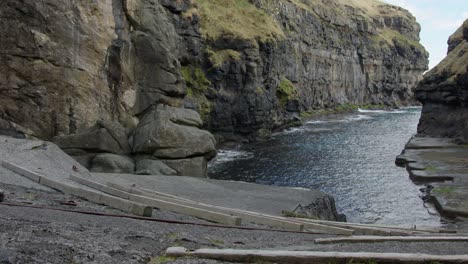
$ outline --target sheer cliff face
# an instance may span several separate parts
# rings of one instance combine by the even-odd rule
[[[197,53],[205,53],[204,58],[199,65],[194,59],[182,61],[184,67],[193,72],[200,68],[210,83],[201,90],[198,82],[188,83],[190,92],[186,105],[197,107],[204,115],[210,130],[226,135],[232,133],[260,137],[270,130],[277,128],[314,109],[335,107],[344,104],[369,104],[394,106],[413,103],[413,88],[427,68],[427,53],[419,43],[419,26],[412,15],[405,10],[376,1],[311,1],[303,0],[283,1],[261,0],[241,0],[234,4],[225,1],[201,0],[196,7],[185,12],[182,16],[201,25],[201,35],[204,44]]]
[[[0,2],[1,31],[0,50],[0,132],[18,136],[25,133],[44,139],[52,140],[86,166],[94,171],[123,172],[128,173],[205,176],[206,172],[206,162],[215,155],[215,140],[209,132],[201,130],[202,122],[198,114],[194,111],[181,108],[187,91],[176,54],[179,37],[169,16],[170,12],[156,0],[122,0],[82,1],[54,0],[37,1],[21,0],[6,0]]]
[[[267,137],[271,130],[282,126],[313,109],[332,107],[342,104],[377,104],[396,105],[411,102],[411,89],[427,66],[427,54],[418,42],[419,27],[412,16],[404,10],[375,1],[338,1],[280,0],[112,0],[90,1],[46,0],[41,1],[3,0],[0,4],[0,50],[0,133],[16,135],[24,133],[55,141],[90,167],[97,166],[102,170],[107,165],[130,171],[163,171],[182,175],[196,170],[198,175],[206,172],[206,161],[215,155],[213,136],[199,128],[205,120],[205,128],[224,136],[240,135],[255,138]],[[86,142],[90,137],[99,138],[92,143]],[[169,169],[154,161],[163,161]],[[96,157],[104,152],[112,155]]]
[[[468,141],[468,62],[468,20],[465,20],[462,26],[449,38],[448,43],[449,47],[447,57],[429,72],[424,75],[424,78],[417,87],[416,92],[417,99],[423,103],[423,107],[422,114],[418,128],[418,134],[440,137],[451,137],[458,138],[464,141]]]
[[[130,128],[134,128],[138,122],[138,118],[151,104],[162,103],[174,106],[182,106],[181,100],[185,95],[185,86],[180,71],[180,66],[175,56],[176,35],[173,24],[167,18],[165,9],[156,1],[111,0],[97,1],[82,1],[48,0],[44,1],[8,0],[0,3],[2,29],[0,74],[1,86],[0,90],[1,96],[0,118],[20,124],[30,129],[40,138],[50,138],[57,135],[75,133],[94,124],[99,119],[116,120]]]

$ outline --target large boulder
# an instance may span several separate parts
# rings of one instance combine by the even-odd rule
[[[92,161],[91,167],[90,171],[100,173],[135,173],[135,165],[134,161],[130,157],[112,154],[104,153],[106,154],[100,154],[95,157]]]
[[[99,120],[96,125],[86,130],[81,133],[54,137],[53,142],[61,148],[65,150],[70,149],[81,149],[90,152],[104,152],[118,154],[129,154],[131,150],[128,141],[125,129],[120,123]]]
[[[138,159],[136,162],[136,174],[143,175],[177,175],[177,171],[173,169],[161,161],[160,160],[150,159],[145,158],[143,159]]]
[[[200,177],[206,177],[207,173],[207,159],[204,157],[196,157],[192,158],[182,159],[160,160],[177,172],[177,175],[185,176]]]
[[[197,128],[203,124],[197,112],[188,109],[176,108],[168,106],[158,105],[157,107],[153,107],[143,118],[139,124],[134,134],[133,141],[133,152],[139,154],[149,154],[162,159],[183,159],[189,157],[193,157],[202,156],[211,159],[216,155],[215,140],[212,134],[207,131]]]

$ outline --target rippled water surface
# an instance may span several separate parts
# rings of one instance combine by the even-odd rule
[[[302,127],[292,129],[275,135],[272,140],[247,146],[239,150],[222,150],[218,156],[210,165],[210,177],[215,179],[236,180],[272,185],[314,188],[327,192],[335,197],[339,211],[346,214],[350,222],[408,225],[439,225],[439,217],[429,213],[419,196],[419,187],[411,182],[405,169],[400,168],[394,165],[395,158],[401,151],[408,140],[415,132],[420,113],[420,108],[408,108],[396,111],[364,111],[354,114],[332,117],[325,120],[311,121]]]

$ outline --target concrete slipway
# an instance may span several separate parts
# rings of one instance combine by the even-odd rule
[[[282,210],[292,210],[299,203],[307,204],[319,194],[309,190],[261,186],[252,184],[180,177],[92,174],[64,153],[55,145],[47,142],[0,137],[0,187],[7,190],[6,202],[0,204],[0,232],[0,261],[12,259],[26,261],[30,258],[55,263],[72,260],[78,263],[111,263],[116,261],[128,263],[148,263],[148,257],[164,253],[168,247],[176,245],[191,249],[203,247],[213,248],[268,249],[258,252],[256,259],[261,260],[263,256],[270,256],[272,251],[282,250],[286,263],[291,251],[323,252],[338,257],[338,261],[348,261],[357,256],[345,252],[384,252],[427,253],[432,261],[454,259],[458,262],[468,261],[462,254],[468,254],[468,237],[435,228],[402,228],[319,221],[308,219],[285,219],[280,216]],[[145,222],[145,218],[119,218],[114,220],[105,216],[83,215],[78,212],[61,211],[62,207],[51,208],[27,207],[16,197],[29,196],[29,204],[44,204],[44,199],[56,198],[77,200],[88,208],[101,213],[112,212],[118,216],[125,215],[81,200],[77,197],[137,215],[150,216],[153,208],[145,202],[155,200],[200,208],[213,208],[214,212],[225,211],[226,206],[232,210],[225,214],[235,220],[237,215],[246,215],[248,219],[267,219],[272,223],[282,222],[286,229],[300,226],[304,233],[280,233],[273,231],[224,229],[205,225],[192,226]],[[173,215],[179,220],[209,224],[205,221],[189,217]],[[215,261],[202,260],[205,263],[217,263],[225,260],[222,253]],[[173,263],[200,263],[194,260],[177,259]],[[375,254],[360,254],[359,258],[376,258]],[[242,223],[243,227],[260,227],[247,221]],[[365,237],[348,235],[361,233],[371,235]],[[323,254],[303,254],[308,257],[323,256]],[[152,218],[164,215],[162,211],[157,211]],[[322,243],[323,239],[334,238],[331,243]],[[61,195],[52,189],[58,189],[65,193]],[[240,255],[235,259],[248,261]],[[146,248],[150,240],[153,249]],[[212,257],[206,255],[199,255],[203,259]],[[127,243],[128,234],[133,242]],[[20,206],[10,206],[11,201]],[[40,194],[31,198],[30,193]],[[68,255],[69,249],[76,253]],[[336,250],[345,254],[334,254]],[[245,251],[252,257],[252,251]],[[135,257],[135,251],[141,258]],[[239,224],[235,221],[231,225]]]

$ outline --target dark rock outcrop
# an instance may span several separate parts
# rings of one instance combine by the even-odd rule
[[[0,116],[0,132],[19,137],[33,136],[54,141],[90,169],[97,155],[112,154],[130,158],[133,162],[144,159],[161,161],[172,169],[135,163],[135,170],[142,172],[155,171],[202,176],[206,174],[206,162],[215,155],[214,136],[199,128],[205,128],[225,138],[264,139],[273,131],[298,120],[312,109],[334,107],[343,104],[375,104],[396,105],[410,103],[412,94],[411,88],[426,68],[427,54],[418,41],[419,26],[407,11],[376,1],[356,1],[248,0],[228,1],[206,0],[119,0],[85,1],[47,0],[41,1],[5,0],[0,2]],[[120,170],[118,164],[107,159],[105,164]]]
[[[394,106],[413,103],[413,88],[427,68],[428,54],[419,43],[419,26],[412,15],[406,10],[377,1],[282,1],[252,0],[228,6],[224,1],[207,0],[199,3],[197,7],[182,12],[182,16],[173,16],[179,34],[184,37],[186,51],[181,56],[182,68],[189,90],[185,106],[198,108],[209,130],[225,137],[240,135],[253,139],[262,137],[268,131],[281,128],[314,109],[330,108],[345,104],[359,105],[368,104]],[[200,33],[197,25],[201,27]]]
[[[418,127],[418,134],[425,136],[458,138],[463,141],[468,141],[468,39],[468,20],[465,20],[462,26],[449,38],[448,43],[449,47],[447,57],[429,72],[424,75],[424,79],[419,83],[416,89],[416,95],[418,100],[423,103],[422,115]]]
[[[0,43],[0,132],[17,137],[35,136],[44,139],[52,139],[66,151],[86,166],[95,171],[122,172],[135,172],[134,158],[143,152],[158,157],[186,160],[201,157],[195,176],[202,176],[199,171],[206,171],[206,162],[216,154],[213,137],[209,132],[198,129],[203,124],[196,112],[182,109],[186,88],[177,56],[180,38],[170,17],[172,12],[160,4],[158,0],[116,0],[71,2],[63,0],[27,1],[6,0],[0,2],[0,32],[2,36]],[[165,116],[155,115],[150,111],[159,104],[168,106]],[[191,175],[191,171],[185,166],[171,171],[182,171]]]

